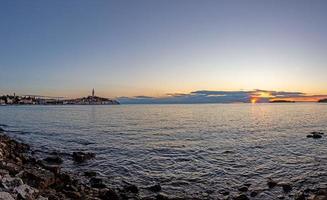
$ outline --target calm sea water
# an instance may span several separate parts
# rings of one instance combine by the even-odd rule
[[[327,133],[327,104],[302,103],[304,104],[224,104],[190,105],[131,105],[109,106],[12,106],[0,107],[0,124],[8,125],[8,134],[29,144],[40,153],[55,151],[66,153],[83,150],[97,153],[96,159],[81,165],[77,165],[67,159],[64,164],[66,170],[76,170],[80,172],[91,169],[97,171],[108,180],[108,184],[117,184],[124,180],[138,185],[142,188],[158,182],[163,186],[163,193],[176,195],[191,194],[199,196],[221,197],[220,190],[225,189],[237,193],[237,188],[244,183],[251,183],[250,190],[258,190],[262,192],[254,199],[273,199],[276,194],[282,193],[280,188],[267,189],[267,178],[271,178],[281,181],[292,182],[295,191],[314,185],[327,183],[327,145],[326,136],[318,140],[306,138],[306,135],[312,131],[323,131]],[[146,190],[141,190],[142,195],[147,195]]]

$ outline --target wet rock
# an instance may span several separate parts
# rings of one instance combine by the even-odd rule
[[[233,200],[249,200],[249,198],[244,194],[242,194],[238,196],[233,198]]]
[[[258,192],[256,191],[252,191],[250,194],[251,197],[254,197],[258,195]]]
[[[91,186],[91,187],[96,188],[104,188],[107,186],[103,183],[103,179],[99,178],[91,178],[89,182]]]
[[[76,152],[73,152],[73,159],[74,161],[79,163],[84,162],[90,159],[95,158],[95,154],[93,153]]]
[[[63,163],[63,159],[58,156],[51,156],[44,159],[44,161],[48,162],[50,164],[62,164]]]
[[[280,185],[278,186],[281,186],[284,192],[287,193],[291,191],[292,189],[292,187],[290,183],[283,182],[278,184]]]
[[[324,135],[324,133],[322,132],[312,132],[310,133],[314,135],[315,134],[321,135]]]
[[[38,190],[29,186],[25,184],[21,185],[20,186],[15,188],[14,191],[16,194],[17,192],[18,199],[27,200],[34,199],[36,196],[38,192]]]
[[[275,187],[277,184],[277,182],[273,180],[270,178],[269,177],[267,184],[270,189]]]
[[[61,168],[59,165],[51,165],[43,164],[42,166],[43,168],[48,170],[54,173],[55,174],[60,174]]]
[[[120,198],[116,191],[113,189],[106,189],[100,192],[100,196],[99,197],[103,200],[120,200]]]
[[[156,197],[156,200],[168,200],[170,199],[166,196],[162,194],[158,194]]]
[[[84,171],[84,176],[89,177],[93,177],[97,176],[97,172],[93,171],[86,171],[85,173]]]
[[[74,182],[72,178],[69,174],[65,173],[62,173],[60,174],[56,177],[60,180],[57,181],[59,181],[66,185],[68,184],[72,184]]]
[[[307,134],[307,138],[311,138],[318,139],[323,137],[321,136],[325,134],[321,132],[311,132],[308,136]]]
[[[248,187],[244,186],[238,189],[240,192],[247,192],[248,191]]]
[[[125,186],[124,189],[125,191],[133,193],[138,193],[139,191],[139,190],[137,186],[132,184],[129,184]]]
[[[160,184],[156,184],[154,185],[147,188],[147,189],[153,192],[160,192],[161,190],[162,189]]]
[[[0,200],[16,200],[11,196],[12,195],[6,192],[0,192]]]
[[[11,177],[8,175],[6,175],[6,176],[2,178],[1,183],[4,189],[12,191],[15,187],[17,187],[24,184],[23,183],[23,182],[21,178],[15,178]]]
[[[314,134],[313,137],[315,139],[317,139],[322,138],[322,135],[318,134]]]

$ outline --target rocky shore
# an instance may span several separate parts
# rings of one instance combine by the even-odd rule
[[[124,185],[115,187],[108,187],[105,183],[104,179],[97,177],[97,173],[92,171],[85,171],[82,177],[65,172],[60,168],[63,161],[59,154],[53,153],[47,157],[40,160],[34,157],[29,145],[17,141],[5,135],[3,130],[0,126],[0,200],[73,200],[77,199],[90,200],[168,200],[172,199],[176,200],[191,199],[221,199],[217,197],[203,197],[199,198],[193,197],[189,197],[171,198],[160,193],[162,189],[159,183],[145,188],[152,194],[147,197],[140,197],[139,192],[140,188],[130,183],[125,182]],[[285,195],[278,196],[277,199],[314,200],[327,200],[327,189],[323,188],[307,189],[296,192],[293,196],[287,194],[294,189],[290,183],[280,183],[270,179],[267,182],[267,189],[281,187]],[[245,184],[239,187],[239,194],[233,195],[228,191],[223,191],[219,192],[224,196],[222,199],[238,200],[257,199],[260,191],[251,190],[250,184]],[[77,164],[82,163],[95,157],[95,154],[86,152],[74,152],[70,157]]]

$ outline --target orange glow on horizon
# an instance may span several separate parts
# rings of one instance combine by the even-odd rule
[[[258,99],[256,98],[251,98],[251,103],[253,104],[257,103]]]

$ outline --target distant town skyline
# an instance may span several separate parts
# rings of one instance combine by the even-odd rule
[[[27,1],[12,0],[0,2],[0,94],[30,94],[74,98],[88,95],[94,87],[99,96],[111,98],[123,97],[139,101],[145,96],[148,102],[150,98],[159,100],[177,98],[174,94],[183,94],[188,101],[194,101],[194,97],[209,97],[198,91],[207,91],[229,95],[248,95],[258,90],[271,92],[300,93],[289,98],[313,100],[327,95],[327,1],[321,0],[308,1],[304,0],[232,0],[189,0],[169,1],[133,0],[119,1],[102,0],[90,1],[86,0],[72,1],[68,0],[48,1],[37,0]]]

